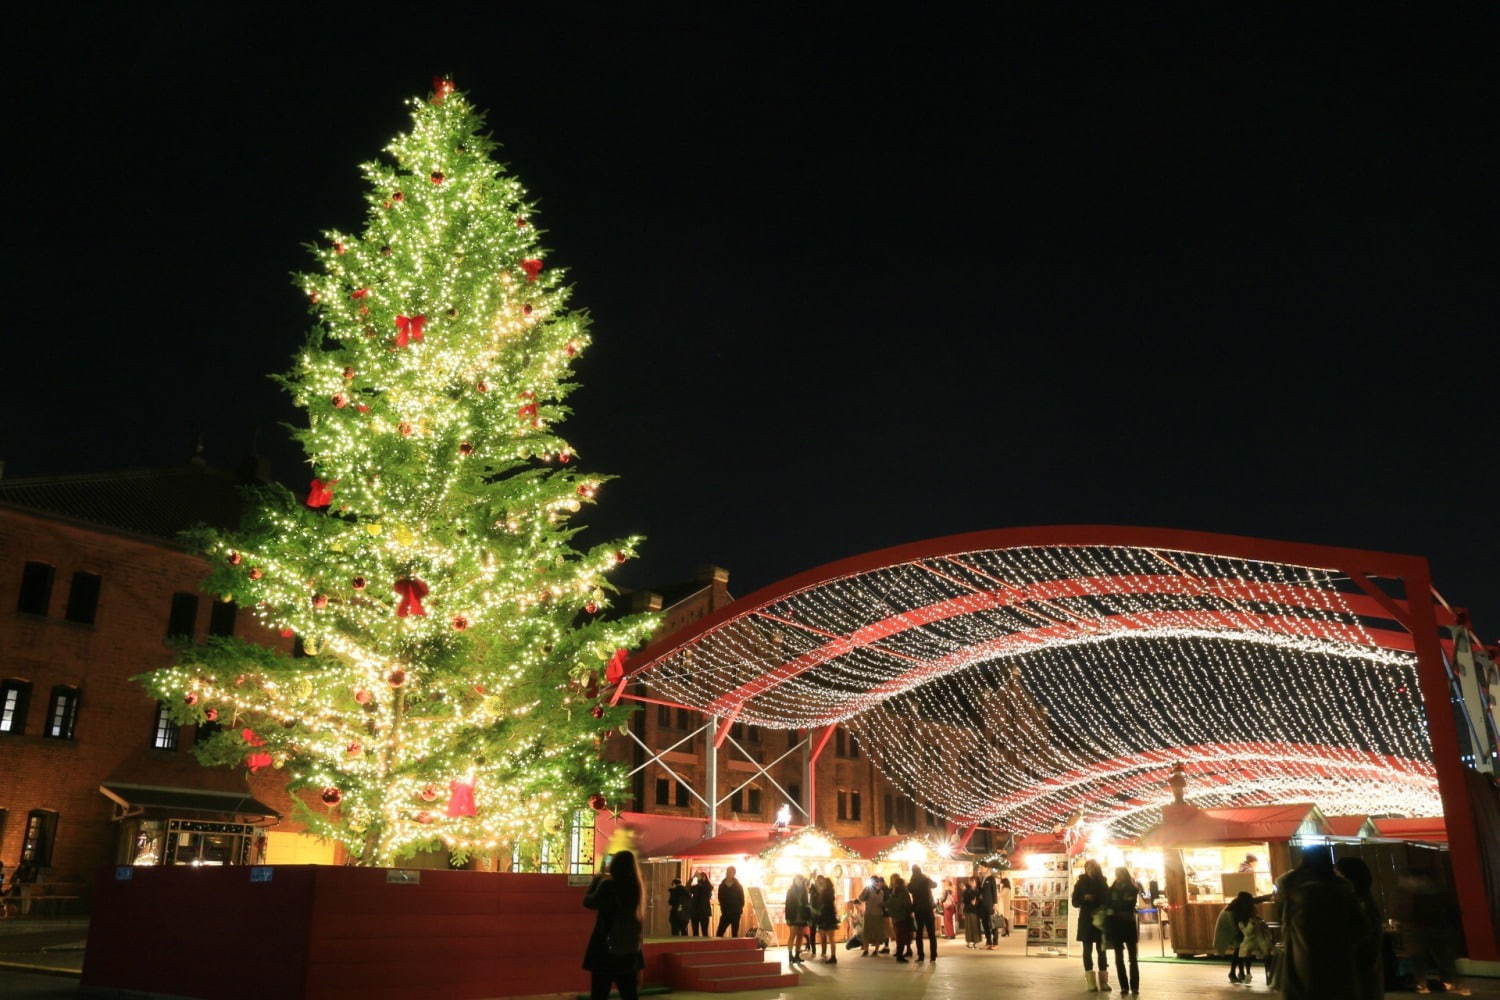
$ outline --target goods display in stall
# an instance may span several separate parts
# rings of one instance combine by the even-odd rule
[[[870,873],[883,875],[888,879],[894,872],[908,877],[912,865],[919,865],[927,876],[939,882],[948,878],[966,878],[974,872],[975,860],[972,855],[957,850],[952,844],[917,835],[849,838],[845,844],[870,861]]]
[[[1069,877],[1068,856],[1065,852],[1049,853],[1033,852],[1026,855],[1026,868],[1011,874],[1013,888],[1026,902],[1026,933],[1025,946],[1028,953],[1035,949],[1054,952],[1068,948],[1071,885]]]

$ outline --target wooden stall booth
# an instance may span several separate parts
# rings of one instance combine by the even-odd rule
[[[870,863],[828,831],[813,826],[792,829],[745,830],[726,833],[678,850],[673,858],[679,865],[684,883],[701,870],[717,888],[731,865],[746,891],[746,909],[740,932],[747,935],[766,928],[778,943],[787,942],[784,914],[785,897],[795,874],[827,876],[832,882],[841,922],[834,940],[844,939],[843,914],[848,900],[857,897],[871,871]],[[719,913],[715,897],[713,922],[715,927]]]
[[[891,875],[898,873],[909,879],[912,865],[919,865],[926,875],[940,885],[944,879],[965,879],[973,873],[976,859],[973,855],[958,850],[950,843],[915,835],[888,835],[884,836],[849,838],[844,843],[871,863],[871,873],[885,876],[888,882]]]
[[[1211,954],[1215,927],[1221,909],[1242,890],[1259,897],[1273,893],[1275,879],[1293,867],[1291,847],[1294,840],[1326,840],[1331,833],[1325,816],[1310,802],[1256,807],[1202,809],[1182,803],[1164,809],[1164,821],[1141,837],[1141,846],[1161,848],[1170,916],[1172,949],[1179,955]],[[1262,915],[1271,918],[1270,904],[1262,904]]]

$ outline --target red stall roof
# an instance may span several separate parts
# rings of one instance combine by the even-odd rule
[[[1327,832],[1326,820],[1311,802],[1280,805],[1198,810],[1180,821],[1165,821],[1144,835],[1140,842],[1145,846],[1163,846],[1196,843],[1221,843],[1286,841],[1310,824],[1317,827],[1320,832]]]
[[[1354,815],[1330,816],[1326,818],[1329,833],[1333,836],[1351,838],[1360,837],[1370,819],[1367,815],[1356,814]]]
[[[1438,843],[1447,843],[1448,838],[1444,816],[1434,817],[1400,818],[1377,818],[1373,821],[1381,837],[1385,838]]]

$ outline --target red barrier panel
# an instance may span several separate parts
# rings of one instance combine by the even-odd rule
[[[589,977],[579,967],[594,915],[580,906],[584,889],[567,885],[566,876],[421,870],[412,884],[387,882],[387,869],[315,866],[277,866],[261,868],[108,868],[99,873],[82,980],[84,986],[137,990],[207,1000],[263,1000],[267,997],[309,1000],[395,1000],[476,998],[587,991]]]

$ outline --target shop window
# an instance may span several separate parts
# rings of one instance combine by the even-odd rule
[[[28,815],[22,846],[21,862],[36,867],[45,868],[51,866],[58,814],[48,810],[32,810]]]
[[[689,804],[689,792],[685,784],[679,781],[675,783],[675,795],[674,804],[679,807],[687,807]]]
[[[174,750],[178,749],[179,733],[179,726],[171,717],[168,706],[164,703],[158,701],[153,733],[153,748],[163,750]]]
[[[730,802],[730,807],[732,812],[740,813],[744,811],[744,800],[743,789],[736,789],[731,793]]]
[[[670,783],[668,779],[664,777],[658,777],[655,783],[655,800],[657,805],[665,805],[669,804],[670,798]]]
[[[845,790],[841,789],[837,791],[836,800],[836,815],[838,820],[848,820],[848,796]]]
[[[50,738],[69,740],[73,740],[79,701],[79,692],[77,688],[64,685],[57,685],[52,690],[47,718],[44,726],[43,735]]]
[[[0,683],[0,733],[20,733],[24,731],[31,685],[27,682],[17,679],[7,679]]]
[[[54,577],[54,568],[48,564],[36,562],[25,562],[23,569],[23,573],[17,610],[24,613],[42,616],[47,615],[49,609]]]
[[[748,790],[748,812],[759,815],[762,811],[762,791],[758,788],[752,788]]]
[[[672,728],[672,710],[669,706],[663,705],[657,705],[657,725],[661,728]]]
[[[170,865],[213,866],[241,865],[249,863],[251,846],[257,833],[256,827],[246,824],[224,823],[190,820],[168,819],[164,863]]]
[[[861,792],[853,789],[850,793],[850,801],[849,808],[850,814],[849,818],[856,821],[861,819],[862,813],[862,799]]]
[[[230,637],[234,635],[237,618],[237,605],[232,601],[215,601],[211,607],[209,630],[209,636]]]
[[[101,577],[96,574],[81,571],[73,573],[65,614],[66,620],[77,623],[91,625],[95,623],[97,608],[101,587]]]
[[[196,620],[198,605],[198,598],[196,594],[178,592],[172,596],[167,634],[167,638],[193,638],[196,634]]]

